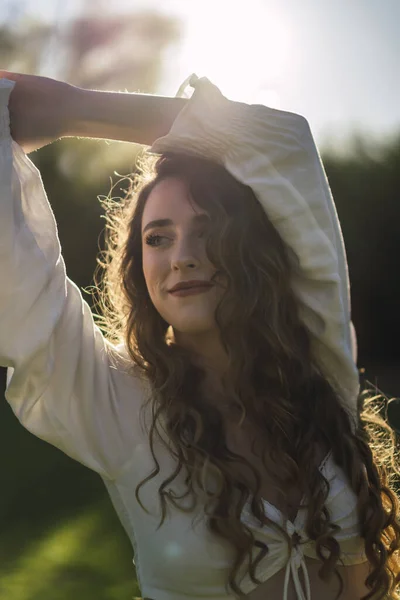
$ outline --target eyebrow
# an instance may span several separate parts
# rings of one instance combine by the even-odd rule
[[[166,218],[162,219],[158,219],[150,221],[143,229],[142,234],[144,234],[147,230],[158,227],[164,227],[169,226],[174,224],[173,220]],[[209,222],[209,217],[205,214],[194,215],[193,220],[194,222],[198,223]]]

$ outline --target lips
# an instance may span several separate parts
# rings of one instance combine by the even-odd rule
[[[169,290],[168,289],[169,293],[173,293],[185,290],[196,289],[200,289],[202,288],[207,289],[213,286],[212,282],[201,280],[191,280],[189,281],[181,282],[177,284]]]

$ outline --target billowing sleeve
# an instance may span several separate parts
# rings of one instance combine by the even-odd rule
[[[53,445],[107,479],[114,479],[132,454],[139,434],[138,421],[143,385],[126,370],[127,361],[105,340],[77,286],[68,279],[58,237],[55,219],[45,193],[39,171],[10,136],[8,102],[14,83],[0,78],[0,366],[7,367],[6,398],[19,421],[30,432]]]

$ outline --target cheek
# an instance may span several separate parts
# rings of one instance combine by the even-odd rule
[[[167,267],[165,259],[155,253],[143,252],[142,268],[145,280],[150,296],[153,296],[159,290],[166,275],[166,271]]]
[[[143,272],[148,291],[150,292],[151,290],[152,285],[152,281],[154,277],[154,266],[149,258],[144,255],[143,254],[143,259],[142,264]]]

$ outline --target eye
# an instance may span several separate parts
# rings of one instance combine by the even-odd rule
[[[160,243],[165,236],[161,236],[157,234],[148,234],[145,238],[145,243],[150,246],[158,246],[161,244]]]

